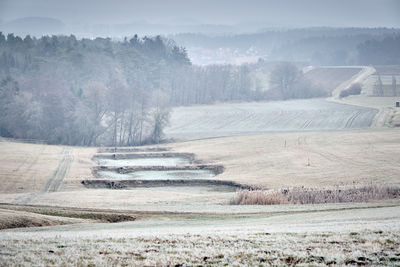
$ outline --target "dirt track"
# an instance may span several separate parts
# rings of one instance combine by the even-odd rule
[[[57,192],[60,188],[65,177],[69,169],[73,159],[72,153],[72,149],[68,148],[64,148],[62,154],[63,154],[63,158],[58,167],[55,173],[51,178],[46,185],[45,189],[43,191],[47,193],[48,192]]]

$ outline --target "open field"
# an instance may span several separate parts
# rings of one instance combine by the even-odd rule
[[[96,164],[94,158],[97,148],[87,148],[37,145],[8,142],[0,142],[1,159],[8,164],[0,164],[0,180],[7,188],[0,192],[0,225],[4,228],[19,226],[43,226],[39,227],[5,229],[0,231],[0,266],[7,265],[151,265],[186,264],[213,265],[298,264],[309,265],[346,264],[395,265],[400,263],[400,200],[395,198],[359,203],[290,204],[272,205],[229,205],[236,191],[228,186],[186,184],[132,187],[126,189],[86,188],[80,181],[98,179],[92,171]],[[223,166],[223,172],[207,179],[237,183],[267,189],[279,189],[295,187],[330,188],[375,184],[400,187],[400,129],[368,129],[378,107],[353,106],[320,100],[304,100],[272,103],[228,104],[212,107],[223,113],[215,121],[211,113],[207,120],[199,121],[198,128],[211,122],[211,127],[203,132],[215,137],[224,134],[233,136],[171,143],[151,147],[150,152],[139,151],[140,155],[129,156],[127,150],[115,157],[125,161],[131,158],[147,159],[156,164],[165,164],[164,160],[157,162],[158,149],[170,156],[189,155],[191,160],[178,163],[186,168],[196,168],[200,164],[207,166]],[[194,129],[184,125],[176,130],[186,137],[197,134]],[[304,117],[309,120],[302,129],[297,122]],[[103,158],[112,158],[111,154],[101,154]],[[276,108],[280,111],[276,114],[270,113]],[[111,223],[114,219],[126,222]],[[245,123],[256,123],[253,128]],[[218,128],[222,120],[226,123]],[[194,111],[200,107],[190,107]]]
[[[321,88],[326,92],[331,93],[342,84],[350,80],[362,71],[364,69],[361,67],[343,67],[337,66],[339,67],[313,67],[309,69],[305,72],[305,77],[311,81],[314,84]]]
[[[25,144],[10,142],[0,142],[0,160],[1,164],[0,173],[0,180],[1,184],[0,191],[2,193],[35,192],[44,190],[45,187],[48,181],[55,173],[59,163],[62,159],[62,147],[58,146],[50,146],[39,144]]]
[[[256,134],[256,133],[279,132],[321,131],[351,129],[368,128],[378,110],[370,108],[335,103],[321,99],[310,99],[308,100],[302,100],[282,101],[259,103],[249,103],[206,105],[175,108],[172,113],[170,126],[165,131],[167,138],[171,138],[179,140],[187,140],[225,136]]]
[[[31,238],[22,240],[0,241],[0,246],[4,252],[0,256],[0,261],[19,266],[42,265],[107,266],[139,265],[143,266],[192,265],[254,265],[271,265],[292,266],[301,264],[315,266],[338,265],[379,265],[394,266],[400,263],[400,256],[398,249],[400,242],[400,237],[396,232],[379,230],[347,233],[274,234],[266,232],[253,233],[196,235],[191,234],[130,238],[109,238],[81,239],[75,238],[47,239]],[[17,251],[27,251],[24,255]]]
[[[208,216],[192,215],[184,217],[163,216],[145,220],[114,224],[83,224],[36,228],[14,229],[1,232],[0,239],[0,262],[4,263],[29,265],[33,264],[56,265],[63,263],[70,265],[123,265],[127,264],[144,265],[192,264],[213,265],[227,264],[231,265],[276,264],[285,265],[304,264],[325,265],[329,263],[342,265],[349,264],[395,265],[399,263],[400,227],[400,208],[396,207],[369,208],[329,211],[275,213],[260,215],[234,216]]]
[[[0,193],[34,193],[58,191],[66,176],[73,177],[92,177],[90,167],[96,165],[90,159],[96,150],[95,148],[66,147],[40,144],[30,144],[14,142],[8,142],[0,141],[0,160],[1,164],[0,171]]]
[[[269,189],[277,189],[302,186],[309,187],[325,187],[341,185],[360,185],[374,183],[380,184],[399,185],[400,161],[398,154],[400,150],[400,135],[398,129],[377,129],[373,130],[285,133],[276,133],[248,136],[238,136],[190,141],[163,145],[162,147],[171,149],[171,152],[194,153],[198,162],[225,166],[224,172],[212,178],[221,181],[231,181],[242,184]],[[144,205],[150,207],[156,205],[169,209],[168,206],[183,205],[188,203],[202,205],[228,203],[233,194],[231,190],[202,186],[153,187],[133,188],[129,190],[87,189],[80,183],[83,179],[94,179],[90,168],[95,164],[90,159],[93,155],[94,149],[76,148],[75,154],[82,153],[82,158],[75,157],[58,192],[47,192],[43,191],[21,192],[18,187],[9,189],[0,195],[0,202],[99,208],[129,209]],[[31,150],[34,154],[41,150],[41,146],[13,143],[9,144],[3,143],[2,146],[15,146],[20,151]],[[30,183],[32,178],[28,175],[21,178],[19,173],[10,173],[2,178],[5,185],[11,179],[22,178],[25,184]],[[46,163],[47,168],[56,170],[60,162],[55,161],[51,164]],[[54,147],[54,155],[59,155],[61,148]],[[43,168],[42,162],[31,167],[35,169]],[[45,188],[46,181],[42,181],[42,188]],[[2,165],[2,169],[8,169],[8,165]],[[79,166],[75,170],[73,166]]]
[[[28,227],[52,226],[56,225],[65,224],[72,224],[88,222],[90,221],[80,219],[60,217],[54,216],[50,216],[34,213],[24,211],[12,210],[0,208],[0,229]]]
[[[396,108],[395,105],[396,101],[400,101],[400,97],[376,97],[364,95],[356,95],[350,96],[340,99],[330,99],[333,101],[346,104],[374,108],[380,110],[376,115],[371,125],[371,127],[377,128],[382,127],[400,127],[400,108]]]
[[[200,140],[177,143],[171,147],[178,152],[189,151],[196,154],[198,158],[207,162],[224,165],[226,170],[215,179],[232,180],[241,183],[261,186],[267,188],[280,188],[298,186],[312,187],[317,186],[332,186],[340,184],[367,183],[378,183],[399,184],[400,160],[398,156],[400,149],[400,130],[383,130],[321,132],[285,133],[231,137]]]

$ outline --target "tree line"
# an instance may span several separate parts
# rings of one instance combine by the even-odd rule
[[[198,33],[184,33],[170,36],[175,40],[186,47],[206,50],[217,51],[222,48],[229,48],[244,57],[249,50],[255,51],[257,55],[268,61],[301,61],[306,62],[311,65],[348,65],[383,64],[400,64],[400,60],[398,54],[398,37],[400,34],[400,30],[391,28],[340,28],[316,27],[314,28],[284,29],[270,29],[254,33],[231,34],[217,35],[210,35]]]
[[[262,62],[254,65],[224,65],[196,66],[191,64],[185,49],[176,45],[173,41],[159,37],[141,37],[135,36],[118,41],[109,38],[83,39],[78,40],[73,36],[44,36],[38,39],[28,36],[24,38],[10,34],[5,36],[0,32],[0,136],[27,139],[39,139],[54,144],[85,145],[113,145],[122,146],[158,143],[163,140],[163,131],[168,122],[171,106],[237,101],[252,101],[312,97],[321,95],[304,77],[297,67],[288,63],[277,65],[271,81],[271,90],[262,90],[254,81],[254,72]]]

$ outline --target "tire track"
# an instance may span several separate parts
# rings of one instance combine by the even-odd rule
[[[356,112],[348,119],[346,123],[345,128],[350,128],[354,122],[357,117],[361,114],[361,111],[358,111]]]
[[[14,204],[27,204],[33,201],[37,197],[45,193],[53,192],[57,192],[60,188],[67,173],[73,160],[72,149],[68,148],[64,148],[62,152],[63,157],[57,169],[54,174],[47,183],[45,187],[42,192],[38,193],[32,193],[19,197],[11,202]]]
[[[50,192],[57,192],[60,188],[65,177],[69,169],[73,159],[72,152],[73,151],[69,148],[64,148],[63,150],[63,154],[64,156],[52,178],[48,181],[44,190],[45,193]]]

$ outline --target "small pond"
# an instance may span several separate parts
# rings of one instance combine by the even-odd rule
[[[98,165],[103,166],[115,167],[130,166],[164,166],[168,167],[175,166],[182,166],[190,164],[190,160],[184,157],[145,157],[143,158],[121,159],[96,158],[95,161]]]
[[[214,177],[215,173],[211,170],[207,170],[201,169],[203,170],[147,170],[135,171],[128,173],[121,174],[115,171],[101,170],[97,172],[101,178],[126,179],[143,180],[171,180],[194,179],[206,179]]]

